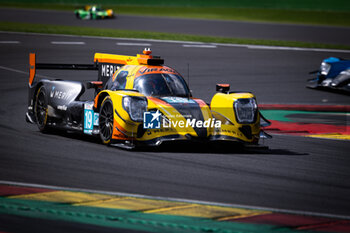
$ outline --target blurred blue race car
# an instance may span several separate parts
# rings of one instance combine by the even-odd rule
[[[330,57],[323,60],[319,69],[309,73],[312,74],[317,74],[316,78],[310,79],[308,81],[307,87],[315,89],[321,89],[333,91],[337,91],[345,93],[350,94],[350,60],[346,60],[341,58]]]

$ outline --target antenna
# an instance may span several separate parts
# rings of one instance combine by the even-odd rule
[[[190,83],[190,70],[189,72],[190,66],[188,62],[187,65],[187,77],[188,81],[187,79],[188,90],[189,88],[188,93],[188,98],[189,100],[191,96]]]

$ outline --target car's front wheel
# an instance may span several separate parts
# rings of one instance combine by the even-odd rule
[[[114,120],[113,111],[113,104],[111,99],[108,95],[103,101],[100,108],[99,117],[99,131],[101,139],[104,144],[110,144],[111,142],[113,131],[113,124]]]

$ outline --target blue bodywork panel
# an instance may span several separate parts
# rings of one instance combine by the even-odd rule
[[[342,71],[346,69],[350,68],[350,60],[345,60],[338,58],[332,57],[330,57],[325,59],[322,61],[331,65],[331,68],[329,72],[326,77],[327,78],[333,78],[337,76]]]
[[[320,70],[310,72],[310,74],[317,74],[315,78],[308,80],[307,88],[319,89],[331,91],[335,91],[343,93],[350,95],[350,60],[343,59],[334,57],[330,57],[323,60],[319,69]]]

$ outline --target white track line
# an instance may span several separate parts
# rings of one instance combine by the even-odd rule
[[[22,74],[29,75],[29,72],[25,72],[20,70],[10,68],[2,66],[0,66],[0,70],[1,69],[14,72]]]
[[[85,45],[85,42],[78,42],[62,41],[51,41],[51,44],[64,45]]]
[[[101,194],[110,195],[123,196],[149,199],[170,201],[191,203],[195,204],[210,205],[235,208],[251,209],[269,211],[290,214],[299,215],[316,216],[321,217],[341,219],[345,219],[350,220],[350,216],[315,212],[303,211],[292,210],[254,206],[235,204],[229,204],[213,202],[202,201],[187,199],[178,198],[174,198],[155,196],[135,194],[119,192],[105,191],[89,189],[72,188],[66,187],[28,183],[21,182],[9,181],[0,180],[0,184],[7,185],[11,185],[31,187],[35,188],[52,189],[66,191],[81,192]]]
[[[152,39],[134,38],[121,38],[123,37],[117,38],[112,37],[94,36],[82,36],[84,35],[79,36],[75,35],[57,34],[34,33],[30,32],[16,32],[4,31],[0,31],[0,33],[7,34],[29,35],[46,36],[50,36],[70,38],[78,38],[95,39],[114,40],[119,40],[138,41],[155,42],[164,43],[168,43],[185,44],[183,43],[190,44],[205,44],[202,42],[185,41],[167,40]]]
[[[310,48],[291,47],[273,46],[261,46],[257,45],[239,44],[212,43],[207,44],[202,42],[185,41],[165,40],[151,39],[129,38],[115,38],[109,37],[87,36],[76,36],[72,35],[52,34],[36,33],[18,32],[14,32],[0,31],[0,33],[10,34],[31,35],[46,36],[50,36],[74,38],[100,39],[111,40],[124,40],[133,41],[154,42],[165,43],[188,44],[198,44],[209,45],[229,47],[238,47],[252,49],[259,49],[282,50],[299,51],[316,52],[323,52],[346,53],[350,53],[350,50],[332,49]]]
[[[18,44],[21,42],[17,41],[0,41],[0,44]]]
[[[121,46],[153,46],[149,43],[129,43],[117,42],[116,45]]]
[[[252,49],[257,49],[276,50],[294,51],[298,51],[317,52],[329,52],[346,53],[350,53],[350,50],[332,49],[312,48],[291,47],[277,46],[272,46],[256,45],[236,44],[228,44],[216,43],[212,43],[213,45],[217,45],[227,47],[238,47]]]
[[[328,49],[310,48],[290,47],[274,46],[269,46],[255,45],[246,46],[249,48],[247,49],[260,49],[277,50],[281,50],[298,51],[306,51],[323,52],[334,52],[334,49]],[[349,53],[350,51],[348,50],[335,50],[338,52],[345,53]]]
[[[28,75],[29,78],[29,71],[27,72],[15,69],[2,66],[0,66],[0,70],[1,69],[14,72],[26,75]],[[52,80],[52,77],[44,75],[37,74],[34,76],[41,78],[51,78]]]
[[[182,47],[191,48],[217,48],[217,45],[213,45],[209,44],[208,45],[202,44],[186,44],[182,45]]]

